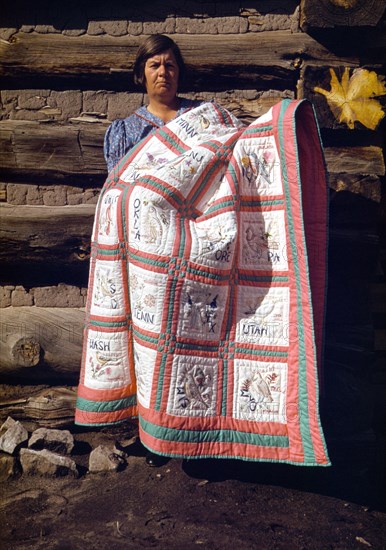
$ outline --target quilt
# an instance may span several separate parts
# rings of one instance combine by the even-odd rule
[[[138,416],[140,439],[145,447],[164,456],[196,458],[212,457],[288,463],[293,465],[328,466],[329,461],[319,415],[319,388],[321,369],[326,282],[327,186],[323,153],[313,106],[307,101],[283,100],[247,127],[216,103],[206,103],[178,117],[137,144],[110,173],[100,195],[94,223],[84,344],[75,422],[80,425],[101,426]]]

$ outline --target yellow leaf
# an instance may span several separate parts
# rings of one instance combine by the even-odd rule
[[[330,81],[330,91],[324,89],[319,87],[314,87],[314,91],[325,96],[328,104],[336,120],[347,125],[350,129],[354,128],[355,122],[359,122],[374,131],[385,114],[379,101],[374,97],[386,95],[386,88],[383,82],[378,76],[376,72],[363,69],[355,69],[351,77],[349,74],[349,68],[345,67],[340,83],[334,69],[330,69],[331,80]]]

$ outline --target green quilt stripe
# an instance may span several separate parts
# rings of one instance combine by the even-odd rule
[[[289,276],[283,276],[265,275],[267,276],[250,275],[240,273],[238,277],[240,281],[261,282],[269,282],[267,283],[274,282],[287,282],[289,278],[287,277]]]
[[[308,396],[306,380],[307,374],[307,361],[305,349],[304,318],[302,304],[302,297],[300,272],[300,268],[296,260],[293,264],[294,268],[297,297],[297,317],[298,339],[299,352],[298,357],[299,419],[305,458],[305,462],[315,462],[315,455],[312,442],[308,412]],[[298,252],[296,243],[294,221],[290,198],[290,193],[285,152],[286,146],[283,128],[285,113],[289,105],[289,100],[284,100],[281,105],[278,123],[278,130],[283,181],[284,182],[289,238],[291,248],[293,257],[296,258]],[[298,182],[299,196],[301,201],[301,195],[299,165],[298,150],[296,146],[296,158],[298,177],[297,175]],[[305,254],[307,250],[305,242],[305,237],[303,232],[302,238]],[[295,131],[295,116],[296,110],[293,114],[292,124]]]
[[[239,346],[235,346],[235,353],[246,354],[252,355],[255,356],[259,356],[277,358],[286,358],[288,355],[288,353],[284,351],[277,351],[258,349],[254,349],[246,348]]]
[[[163,353],[160,365],[159,378],[156,396],[155,410],[159,411],[161,406],[162,396],[163,387],[164,373],[166,365],[166,362],[168,355],[167,353]]]
[[[273,130],[273,126],[268,124],[268,125],[263,126],[259,127],[253,127],[246,129],[243,133],[241,137],[257,134],[255,133],[270,132]]]
[[[281,205],[285,202],[281,199],[267,200],[265,200],[261,198],[259,199],[253,200],[255,199],[247,200],[241,200],[240,205],[241,203],[241,207],[259,207],[274,206]]]
[[[151,337],[143,334],[137,330],[138,329],[132,328],[134,336],[136,336],[138,340],[142,340],[152,344],[157,345],[158,341],[158,336],[156,337]]]
[[[110,328],[117,328],[125,326],[127,326],[127,322],[126,320],[122,321],[118,321],[112,322],[114,321],[107,322],[97,321],[93,319],[91,319],[89,324],[92,326]]]
[[[228,365],[228,360],[224,359],[223,362],[222,374],[223,378],[222,391],[221,416],[226,417],[227,410],[228,386],[228,374],[229,370]]]
[[[235,204],[235,202],[232,198],[232,200],[227,200],[217,204],[207,209],[207,210],[205,213],[205,215],[207,215],[217,211],[221,209],[226,208],[233,207]]]
[[[98,256],[106,256],[106,257],[119,255],[120,251],[120,245],[118,244],[116,244],[115,248],[111,250],[101,249],[103,248],[96,247],[96,252]]]
[[[137,403],[137,395],[133,395],[126,398],[108,401],[93,401],[85,399],[86,398],[77,397],[76,406],[79,410],[90,412],[113,412],[126,409],[135,406]]]
[[[176,342],[175,346],[177,350],[199,351],[206,352],[212,352],[217,353],[218,351],[218,345],[210,345],[204,344],[200,345],[198,342],[197,344],[182,342]]]
[[[142,429],[151,436],[158,439],[168,441],[176,441],[186,443],[232,443],[247,444],[266,447],[274,447],[289,448],[289,441],[287,436],[278,436],[258,434],[248,432],[244,432],[222,429],[224,430],[186,430],[171,428],[167,428],[153,424],[139,416],[139,421]]]
[[[186,238],[186,231],[185,227],[184,218],[180,218],[179,222],[180,226],[180,237],[179,250],[178,254],[179,258],[183,258],[185,248]]]
[[[168,312],[166,330],[168,334],[172,334],[172,324],[174,308],[174,303],[176,290],[178,282],[178,278],[174,278],[172,281],[171,286],[169,299]]]
[[[125,206],[127,203],[127,196],[130,189],[130,187],[126,187],[126,189],[124,190],[121,202],[121,217],[123,225],[123,230],[125,237],[126,242],[130,242],[127,223],[128,221],[126,218]]]
[[[229,280],[229,273],[227,272],[223,274],[221,273],[215,273],[207,271],[203,269],[194,268],[188,265],[186,271],[187,273],[210,279],[217,281],[222,281]]]
[[[156,266],[161,268],[166,269],[169,267],[169,261],[161,261],[150,258],[147,258],[130,251],[128,255],[130,259],[136,260],[141,263]]]
[[[227,174],[231,176],[233,184],[234,184],[235,191],[237,192],[239,188],[239,184],[238,179],[237,179],[235,170],[232,164],[230,163],[229,162],[228,167]]]
[[[221,117],[221,121],[224,125],[229,126],[233,126],[233,121],[228,112],[222,108],[219,104],[216,104],[215,109],[216,107],[217,114]]]

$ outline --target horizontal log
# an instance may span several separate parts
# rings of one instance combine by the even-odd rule
[[[12,307],[1,309],[0,368],[0,373],[3,378],[8,377],[22,380],[24,384],[26,380],[37,381],[44,383],[51,381],[67,380],[77,378],[79,371],[81,358],[82,338],[85,316],[84,309],[66,308]]]
[[[37,122],[17,121],[0,121],[0,148],[3,152],[2,157],[2,171],[4,179],[20,181],[24,179],[30,181],[37,178],[50,180],[68,178],[69,182],[89,176],[102,182],[106,175],[106,168],[103,156],[103,137],[106,129],[105,125],[70,124],[58,125],[42,124]],[[384,175],[385,171],[382,149],[375,146],[367,147],[326,147],[325,152],[329,172],[371,175]]]
[[[329,180],[329,187],[337,192],[348,192],[368,199],[377,203],[381,203],[381,181],[379,177],[375,176],[364,176],[356,174],[348,174],[330,173]]]
[[[6,204],[0,204],[0,260],[3,264],[23,260],[26,265],[37,262],[41,265],[59,262],[61,266],[88,262],[90,251],[90,242],[95,209],[95,205],[91,204],[57,207],[52,208],[44,206],[14,206]]]
[[[39,386],[38,387],[25,385],[21,387],[18,387],[19,391],[15,392],[15,386],[10,391],[4,385],[0,387],[0,423],[10,416],[15,420],[22,421],[24,426],[31,432],[38,427],[55,428],[63,428],[72,424],[74,420],[76,397],[76,387],[67,386],[63,387],[54,387],[50,388]],[[12,397],[5,397],[9,394],[17,394]]]
[[[348,48],[346,53],[338,55],[305,33],[292,33],[288,31],[269,31],[257,33],[194,36],[196,35],[172,35],[181,48],[188,67],[185,89],[198,90],[235,88],[235,79],[239,88],[254,81],[265,89],[272,87],[272,82],[295,82],[300,60],[313,60],[317,63],[328,64],[348,64],[358,66],[368,58],[375,62],[378,57],[382,60],[381,46],[385,44],[383,37],[379,39],[373,34],[371,41],[362,40],[361,48]],[[6,88],[8,83],[24,82],[22,87],[36,87],[29,84],[34,82],[39,88],[52,86],[46,84],[55,81],[73,85],[78,89],[97,85],[99,89],[131,89],[133,63],[138,46],[144,38],[135,36],[113,37],[107,35],[70,37],[59,34],[16,33],[11,42],[1,41],[0,46],[0,85]]]
[[[86,286],[88,279],[90,244],[95,205],[81,205],[50,208],[45,206],[11,206],[3,203],[0,207],[0,259],[2,266],[0,273],[0,283],[5,284],[16,284],[28,287],[53,285],[59,283]]]
[[[380,20],[384,12],[386,5],[385,0],[367,0],[363,1],[353,0],[301,0],[301,17],[300,24],[302,29],[306,30],[310,28],[323,28],[340,27],[344,26],[351,27],[376,26]]]
[[[324,147],[325,155],[328,171],[332,173],[352,174],[359,175],[385,175],[385,167],[382,148],[374,146],[365,146],[361,147]]]
[[[61,181],[65,177],[71,177],[74,183],[77,175],[90,178],[97,183],[104,179],[107,173],[103,153],[103,141],[106,125],[69,124],[52,126],[43,123],[20,121],[0,121],[0,149],[2,153],[2,170],[5,177],[11,176],[15,171],[30,180],[34,178],[38,180],[53,176]]]

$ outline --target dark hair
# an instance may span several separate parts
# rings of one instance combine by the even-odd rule
[[[135,84],[145,87],[145,64],[148,59],[154,56],[162,53],[170,49],[174,54],[179,70],[179,80],[181,83],[185,70],[185,64],[180,50],[176,43],[172,39],[165,35],[159,34],[155,34],[149,36],[139,47],[134,64],[133,72]]]

